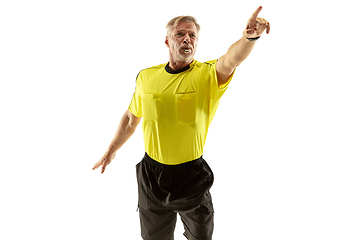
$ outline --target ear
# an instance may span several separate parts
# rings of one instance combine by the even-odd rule
[[[166,35],[165,42],[166,46],[169,48],[170,48],[169,43],[168,35],[167,37]]]

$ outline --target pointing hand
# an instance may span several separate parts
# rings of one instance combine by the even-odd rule
[[[270,23],[266,20],[262,18],[259,18],[258,15],[262,9],[262,6],[260,6],[252,15],[249,20],[248,20],[246,29],[244,32],[244,36],[248,38],[255,38],[261,36],[262,34],[265,30],[266,28],[266,33],[269,34],[270,32]]]

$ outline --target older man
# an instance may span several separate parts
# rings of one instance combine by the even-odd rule
[[[213,174],[206,161],[202,158],[203,150],[209,126],[215,114],[221,97],[226,90],[236,68],[245,60],[264,31],[269,33],[270,25],[266,20],[257,17],[263,7],[259,7],[253,14],[248,22],[242,38],[231,46],[226,54],[216,60],[201,63],[193,59],[197,46],[200,27],[195,18],[190,16],[181,16],[173,19],[168,23],[165,43],[169,49],[169,62],[143,70],[137,75],[136,89],[128,109],[122,118],[115,136],[104,156],[95,165],[93,169],[102,167],[101,174],[114,158],[117,150],[131,137],[142,117],[145,147],[145,156],[137,166],[137,174],[139,194],[139,209],[142,238],[146,240],[169,240],[174,239],[174,230],[178,213],[184,225],[185,231],[184,235],[190,240],[208,240],[212,238],[213,228],[213,208],[211,196],[209,191],[213,183]]]

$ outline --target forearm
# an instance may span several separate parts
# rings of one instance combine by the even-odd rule
[[[255,45],[255,40],[257,40],[265,30],[268,34],[270,31],[270,26],[269,22],[264,19],[257,17],[262,8],[261,5],[253,14],[249,20],[246,28],[241,39],[231,45],[226,54],[219,58],[216,66],[217,78],[219,86],[220,86],[228,82],[235,69],[248,57]],[[247,38],[254,40],[252,41],[248,40]]]
[[[261,5],[253,14],[249,20],[246,28],[241,39],[232,45],[229,49],[226,55],[226,61],[228,62],[224,64],[232,68],[236,68],[238,66],[248,57],[252,50],[255,45],[255,40],[257,40],[265,30],[268,35],[270,32],[270,26],[269,22],[264,19],[257,17],[259,13],[262,9]],[[251,39],[254,41],[247,40]]]
[[[115,136],[112,141],[107,151],[101,159],[94,165],[93,170],[94,170],[102,166],[101,174],[105,172],[106,166],[110,164],[113,159],[115,158],[116,152],[133,134],[135,130],[141,119],[142,118],[134,116],[128,109],[123,116],[121,120]]]
[[[255,44],[255,42],[253,41],[249,41],[245,36],[233,44],[231,45],[226,54],[219,58],[216,68],[218,81],[219,86],[225,84],[229,79],[231,75],[238,66],[248,57],[252,50]]]
[[[227,53],[226,52],[225,64],[231,68],[235,68],[238,66],[248,57],[255,45],[255,41],[249,41],[244,35],[242,38],[230,46]]]
[[[135,119],[135,122],[133,118],[132,120],[131,114],[128,110],[122,117],[115,135],[108,149],[108,151],[115,152],[120,149],[123,145],[133,134],[140,120]]]

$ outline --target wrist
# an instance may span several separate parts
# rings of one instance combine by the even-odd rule
[[[114,142],[112,142],[108,148],[107,153],[110,155],[117,152],[117,151],[119,147],[117,146],[119,145]]]
[[[259,36],[257,37],[247,37],[245,38],[249,41],[256,41],[261,37]]]

